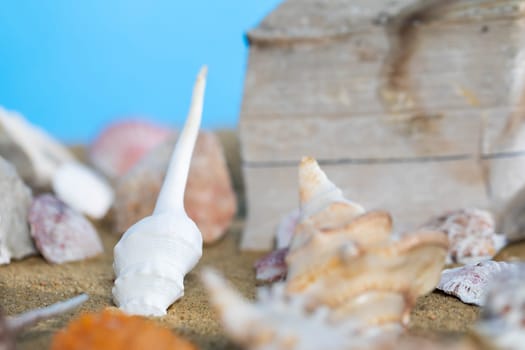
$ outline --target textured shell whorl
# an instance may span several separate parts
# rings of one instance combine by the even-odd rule
[[[303,158],[299,167],[299,184],[302,209],[307,208],[294,234],[286,260],[288,267],[286,286],[287,292],[305,299],[310,308],[327,307],[331,309],[331,320],[343,320],[356,317],[371,326],[380,325],[407,325],[410,310],[415,303],[416,298],[429,292],[437,285],[448,247],[448,239],[443,233],[426,230],[407,234],[398,239],[392,237],[392,219],[389,213],[383,211],[365,212],[361,206],[345,199],[340,191],[326,176],[313,158]]]
[[[364,213],[364,209],[358,204],[345,199],[341,190],[327,178],[326,174],[322,171],[315,159],[310,157],[303,157],[299,166],[299,190],[302,219],[308,218],[325,209],[332,204],[337,203],[344,204],[347,212],[357,215]]]
[[[115,303],[123,310],[131,314],[137,314],[159,316],[165,315],[168,307],[183,295],[184,291],[183,280],[185,275],[196,265],[202,254],[202,237],[195,223],[185,215],[164,214],[147,217],[137,223],[130,228],[115,247],[114,252],[114,268],[116,276],[115,285],[112,291]]]

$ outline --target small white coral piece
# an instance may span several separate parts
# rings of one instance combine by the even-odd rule
[[[52,185],[54,191],[58,198],[59,198],[74,209],[95,219],[99,219],[104,217],[112,205],[114,198],[114,192],[112,188],[105,179],[86,166],[77,162],[69,162],[58,167],[53,176]]]
[[[184,196],[190,163],[200,124],[205,88],[206,66],[200,71],[195,84],[190,112],[184,128],[176,144],[153,214],[137,222],[128,229],[114,248],[114,269],[116,276],[115,284],[112,291],[114,301],[119,308],[128,313],[149,316],[160,316],[165,315],[168,307],[184,294],[183,278],[198,262],[202,254],[202,235],[195,223],[188,216],[184,208]]]

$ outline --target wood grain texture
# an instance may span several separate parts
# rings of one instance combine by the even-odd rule
[[[366,0],[288,0],[265,19],[257,29],[249,33],[251,48],[241,113],[240,136],[247,194],[248,220],[242,247],[252,249],[269,249],[274,228],[280,217],[296,205],[296,164],[304,154],[316,157],[337,184],[348,190],[357,188],[365,205],[383,205],[403,224],[426,219],[433,206],[442,210],[465,206],[487,206],[508,195],[525,176],[525,167],[515,166],[517,159],[525,159],[525,145],[514,141],[518,136],[504,133],[510,115],[519,115],[524,106],[515,102],[523,78],[516,73],[525,35],[525,17],[519,1],[406,0],[398,1]],[[386,199],[386,192],[408,200],[396,205]],[[429,189],[439,192],[440,201],[430,201]],[[507,167],[512,175],[512,180],[505,180]]]
[[[467,159],[437,162],[374,164],[353,164],[321,165],[329,178],[342,189],[346,197],[363,205],[368,209],[385,209],[392,213],[395,223],[395,229],[399,231],[413,229],[422,224],[430,217],[446,210],[470,206],[488,208],[489,204],[484,177],[479,160],[474,159]],[[298,206],[297,167],[253,168],[244,166],[244,171],[248,204],[247,220],[241,248],[245,250],[270,250],[273,246],[273,235],[281,217]]]

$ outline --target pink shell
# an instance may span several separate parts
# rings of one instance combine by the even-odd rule
[[[491,213],[487,211],[474,208],[468,208],[447,212],[429,221],[424,227],[428,229],[442,231],[448,235],[450,245],[447,259],[447,263],[474,263],[491,259],[501,249],[505,246],[506,242],[504,235],[495,233],[495,224]]]
[[[68,206],[57,198],[50,194],[44,194],[35,198],[31,205],[28,217],[32,236],[35,242],[37,248],[47,261],[60,264],[66,262],[81,260],[100,254],[103,250],[102,244],[93,225],[82,215]]]
[[[114,123],[101,132],[97,139],[92,144],[89,151],[89,156],[94,166],[107,176],[111,178],[119,177],[124,174],[138,162],[143,156],[166,140],[174,131],[146,121],[136,120],[128,120]]]
[[[498,275],[516,269],[516,265],[504,262],[485,261],[474,265],[467,265],[460,267],[444,270],[437,288],[448,294],[456,296],[465,303],[474,304],[484,306],[485,299],[491,283]]]
[[[285,215],[282,219],[277,228],[276,237],[276,241],[277,249],[284,248],[289,246],[295,231],[296,227],[300,220],[301,212],[299,208],[298,208]]]
[[[272,252],[260,259],[253,265],[256,270],[256,279],[259,281],[268,282],[272,282],[285,279],[287,272],[287,266],[285,260],[287,254],[289,249],[287,248],[282,248]]]

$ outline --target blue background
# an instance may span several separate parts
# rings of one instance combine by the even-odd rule
[[[227,1],[199,0],[182,1],[172,0],[56,0],[46,1],[24,0],[3,0],[0,15],[0,105],[20,111],[32,122],[43,127],[53,135],[67,142],[89,142],[109,121],[133,117],[147,117],[163,124],[180,127],[186,115],[194,77],[202,64],[208,64],[209,71],[203,122],[204,128],[236,127],[242,95],[243,82],[248,50],[244,37],[246,31],[256,26],[280,1],[276,0],[231,0]]]

